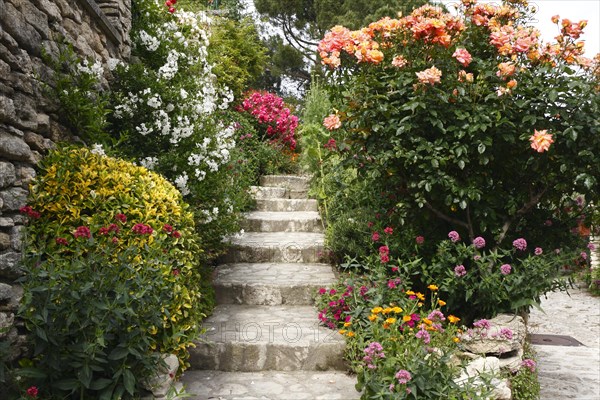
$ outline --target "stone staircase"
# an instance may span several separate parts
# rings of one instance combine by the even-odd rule
[[[273,400],[302,399],[357,399],[361,396],[354,390],[355,378],[345,374],[348,368],[343,359],[344,338],[336,332],[319,325],[313,301],[317,288],[329,285],[336,280],[331,267],[323,262],[324,238],[316,200],[307,199],[308,181],[307,177],[274,175],[261,177],[261,186],[251,188],[258,204],[257,210],[246,214],[243,233],[230,239],[231,248],[216,271],[214,282],[218,304],[212,316],[204,321],[205,333],[195,349],[191,349],[191,367],[181,379],[192,399],[269,399]]]

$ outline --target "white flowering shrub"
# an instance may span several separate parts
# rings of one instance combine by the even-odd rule
[[[180,8],[170,14],[163,4],[152,0],[138,0],[133,2],[135,19],[132,31],[134,62],[127,65],[115,63],[113,67],[112,102],[113,113],[110,119],[112,134],[117,141],[119,151],[139,164],[162,174],[172,181],[191,204],[195,207],[198,230],[205,243],[205,248],[218,249],[223,236],[237,229],[235,212],[248,201],[243,186],[245,181],[234,176],[232,160],[235,156],[236,140],[234,127],[225,112],[233,101],[233,93],[225,86],[219,85],[211,63],[207,60],[211,25],[212,21],[206,14],[187,12]]]

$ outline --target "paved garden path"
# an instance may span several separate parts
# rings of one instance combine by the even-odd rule
[[[182,376],[182,382],[193,400],[224,399],[263,399],[278,400],[307,399],[311,400],[358,399],[359,395],[354,388],[356,380],[345,373],[348,368],[343,359],[345,339],[336,332],[320,326],[313,301],[317,288],[335,283],[335,276],[331,266],[322,263],[324,238],[316,200],[307,199],[308,178],[294,176],[266,176],[261,179],[261,186],[253,188],[257,203],[257,210],[246,214],[245,232],[231,239],[231,250],[217,269],[214,282],[218,304],[212,316],[203,323],[208,332],[191,352],[191,368]]]
[[[576,288],[569,290],[569,294],[562,292],[549,293],[547,298],[542,298],[542,308],[544,312],[534,309],[531,314],[529,321],[529,333],[561,335],[571,336],[585,345],[576,347],[543,345],[533,345],[538,355],[538,369],[541,388],[541,400],[556,400],[567,399],[590,400],[600,400],[600,297],[591,296],[585,289]]]

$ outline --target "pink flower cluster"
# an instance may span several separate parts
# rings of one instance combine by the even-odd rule
[[[373,360],[377,358],[381,359],[386,357],[382,346],[379,342],[371,342],[363,351],[365,355],[363,359],[369,369],[374,369],[377,367],[373,364]]]
[[[141,223],[137,223],[132,227],[132,231],[137,234],[142,235],[149,235],[153,233],[153,228],[148,225]]]
[[[387,246],[381,246],[379,249],[380,261],[383,263],[387,263],[390,261],[389,254],[389,247]]]
[[[448,234],[449,239],[453,242],[455,243],[459,241],[460,241],[460,236],[458,232],[454,231],[450,231]]]
[[[73,234],[73,236],[76,238],[81,237],[89,239],[91,236],[91,232],[89,228],[90,227],[84,226],[78,226]]]
[[[514,248],[521,251],[525,251],[527,247],[527,243],[525,239],[523,238],[519,238],[515,240],[512,242]]]
[[[465,265],[458,265],[454,268],[454,272],[457,277],[461,277],[467,274],[465,267],[463,266]]]
[[[401,369],[395,374],[395,378],[397,379],[400,384],[405,384],[409,382],[412,378],[412,376],[409,371]]]
[[[298,117],[292,114],[290,109],[286,106],[282,98],[271,93],[255,91],[249,94],[243,101],[239,111],[248,113],[255,117],[259,124],[266,127],[266,135],[273,141],[283,143],[292,150],[296,148],[295,132],[298,125]]]
[[[485,247],[486,243],[485,239],[482,237],[476,237],[473,241],[473,246],[474,244],[475,248],[480,249]]]
[[[41,214],[33,209],[33,208],[27,205],[22,207],[19,210],[21,213],[26,215],[30,218],[35,219],[39,219],[41,216]]]

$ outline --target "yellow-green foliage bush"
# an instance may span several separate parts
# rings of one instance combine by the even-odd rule
[[[31,362],[42,382],[35,382],[55,395],[77,394],[87,398],[118,398],[122,395],[134,396],[146,376],[152,374],[160,363],[158,353],[175,353],[185,367],[187,350],[197,333],[205,302],[197,260],[201,251],[197,244],[193,216],[177,190],[161,176],[125,161],[95,154],[87,149],[66,149],[53,152],[41,163],[39,174],[32,186],[29,204],[21,210],[29,216],[26,240],[23,316],[34,340],[36,357]]]

